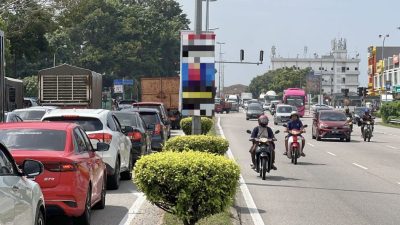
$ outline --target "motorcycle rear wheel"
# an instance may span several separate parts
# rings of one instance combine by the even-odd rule
[[[268,167],[267,163],[267,159],[266,158],[262,158],[262,180],[265,180],[266,179],[267,165]]]

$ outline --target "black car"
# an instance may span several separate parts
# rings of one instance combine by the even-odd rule
[[[126,134],[131,140],[132,145],[132,149],[134,156],[134,161],[138,160],[142,155],[149,154],[151,150],[151,134],[148,132],[147,127],[145,122],[139,113],[135,112],[123,111],[117,111],[113,113],[119,121],[123,129],[126,130],[126,127],[132,127],[133,131]]]
[[[253,119],[257,119],[262,115],[264,114],[264,110],[261,104],[256,103],[252,103],[248,105],[246,113],[246,120]]]
[[[167,128],[162,119],[161,118],[159,111],[157,109],[149,108],[138,108],[134,107],[136,108],[123,110],[122,112],[127,111],[138,112],[145,122],[149,131],[151,132],[151,149],[155,151],[161,151],[166,142],[168,138],[168,133]]]

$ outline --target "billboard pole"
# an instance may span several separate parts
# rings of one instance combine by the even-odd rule
[[[202,0],[196,0],[195,11],[195,33],[196,35],[200,35],[202,32]],[[193,115],[192,118],[192,135],[200,135],[201,133],[201,116],[197,115]]]
[[[5,100],[5,57],[4,52],[5,54],[4,39],[4,32],[0,30],[0,94],[1,98],[0,107],[0,113],[1,113],[0,117],[0,121],[3,122],[4,122],[5,117],[4,119]]]

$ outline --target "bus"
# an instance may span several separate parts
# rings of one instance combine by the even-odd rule
[[[285,90],[284,89],[283,98],[283,103],[294,106],[297,108],[298,114],[302,117],[304,116],[305,112],[306,94],[305,90],[298,88],[289,88]]]

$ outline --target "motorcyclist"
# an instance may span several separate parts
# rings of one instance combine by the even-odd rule
[[[288,149],[288,141],[290,136],[292,136],[289,131],[293,130],[303,130],[304,128],[304,127],[301,121],[297,112],[295,111],[293,111],[290,116],[290,120],[287,125],[286,132],[288,132],[288,134],[285,138],[285,147],[286,151],[285,151],[284,155],[287,155]],[[302,138],[302,145],[301,156],[305,157],[306,156],[304,152],[303,152],[305,145],[305,140],[306,139]],[[302,137],[301,134],[300,137]]]
[[[347,108],[346,107],[345,112],[346,117],[349,117],[351,120],[353,116],[351,112],[350,114],[349,108]]]
[[[361,134],[363,137],[364,127],[367,121],[370,121],[371,122],[372,130],[373,132],[374,128],[374,119],[370,113],[369,109],[367,108],[366,108],[363,115],[362,114],[361,121]]]
[[[269,120],[267,116],[266,115],[262,115],[258,118],[258,122],[259,126],[255,127],[252,132],[251,135],[251,139],[253,140],[253,144],[249,151],[251,154],[252,163],[251,165],[252,169],[255,169],[256,160],[256,156],[257,144],[254,140],[256,139],[263,138],[267,138],[272,139],[274,138],[274,134],[272,130],[268,125]],[[272,167],[270,167],[274,170],[277,170],[277,167],[273,164],[275,164],[275,145],[273,142],[272,144],[273,149],[272,154]]]

